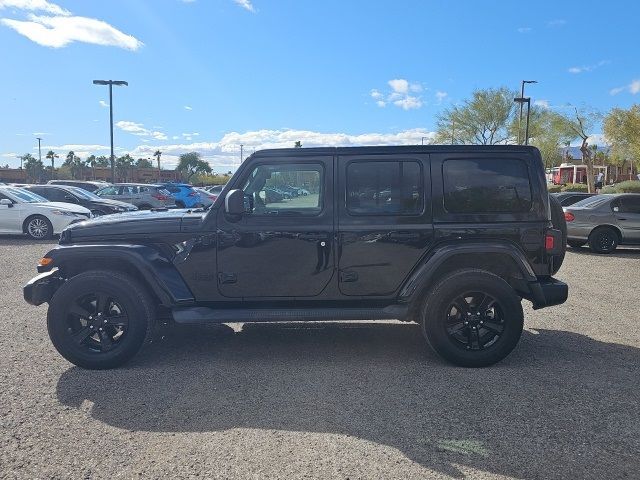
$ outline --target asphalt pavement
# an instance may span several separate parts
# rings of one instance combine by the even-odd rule
[[[52,347],[45,330],[46,306],[31,307],[22,300],[21,286],[35,274],[35,263],[52,243],[33,242],[21,237],[0,238],[0,478],[316,478],[320,479],[531,478],[639,478],[640,466],[640,250],[622,250],[607,256],[570,251],[558,277],[570,283],[570,300],[561,306],[535,311],[525,307],[525,331],[517,349],[500,364],[481,370],[452,367],[441,360],[424,345],[417,325],[392,322],[254,324],[174,329],[164,340],[153,343],[124,368],[99,372],[82,370],[66,362]]]

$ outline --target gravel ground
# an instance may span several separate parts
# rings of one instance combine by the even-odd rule
[[[19,238],[0,238],[0,317],[4,323],[0,333],[0,478],[130,478],[134,477],[279,478],[546,478],[637,478],[640,467],[640,345],[639,250],[625,250],[605,257],[583,252],[570,252],[559,276],[570,284],[570,301],[561,306],[535,312],[526,307],[526,330],[518,348],[501,364],[477,371],[448,366],[425,348],[416,325],[393,323],[242,325],[174,330],[168,339],[151,345],[123,369],[100,372],[83,371],[62,360],[48,340],[45,324],[46,306],[35,308],[22,301],[21,285],[34,275],[34,265],[48,245]]]

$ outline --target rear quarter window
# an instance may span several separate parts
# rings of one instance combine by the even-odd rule
[[[445,160],[443,164],[443,176],[444,206],[447,211],[453,213],[519,213],[531,211],[532,204],[531,185],[527,166],[524,161],[516,159],[498,159],[485,158],[481,159],[453,159]]]

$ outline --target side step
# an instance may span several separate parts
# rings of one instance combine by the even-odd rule
[[[347,308],[285,309],[281,308],[269,309],[218,309],[206,307],[179,307],[172,309],[173,319],[178,324],[196,324],[219,323],[250,322],[301,321],[361,320],[386,320],[390,319],[403,320],[407,313],[407,307],[403,305],[393,305],[382,308]]]

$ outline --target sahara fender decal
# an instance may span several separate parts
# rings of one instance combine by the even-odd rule
[[[152,247],[141,245],[125,245],[99,244],[81,245],[59,246],[48,252],[45,256],[53,259],[50,268],[57,267],[64,269],[65,263],[82,261],[84,260],[102,262],[108,267],[110,261],[119,260],[133,267],[144,279],[147,284],[159,298],[163,305],[172,305],[180,302],[193,301],[194,297],[181,275],[171,262]]]
[[[495,254],[508,255],[513,260],[520,270],[524,279],[528,282],[535,282],[537,278],[524,255],[520,250],[511,244],[504,242],[496,242],[492,243],[482,242],[484,243],[447,244],[436,248],[422,261],[420,266],[412,273],[400,291],[399,295],[400,299],[409,299],[417,289],[428,282],[436,270],[446,261],[455,256],[470,254]]]

